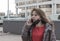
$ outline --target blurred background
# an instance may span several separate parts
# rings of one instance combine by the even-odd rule
[[[22,41],[21,36],[21,32],[24,24],[30,17],[31,19],[31,10],[34,8],[38,8],[42,9],[45,13],[48,19],[52,20],[53,21],[55,25],[55,29],[57,40],[58,41],[60,41],[60,31],[59,33],[60,29],[60,0],[0,0],[0,41],[20,41],[21,40]]]

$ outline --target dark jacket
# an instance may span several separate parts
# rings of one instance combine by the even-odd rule
[[[44,26],[46,26],[43,38],[43,41],[56,41],[56,38],[55,33],[52,26],[48,23],[46,23],[46,25]],[[30,37],[28,37],[27,33],[29,28],[30,27],[25,24],[23,28],[21,36],[23,41],[32,41],[32,30],[30,30]]]

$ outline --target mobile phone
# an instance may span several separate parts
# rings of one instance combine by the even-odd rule
[[[33,23],[33,19],[31,19],[32,24]]]

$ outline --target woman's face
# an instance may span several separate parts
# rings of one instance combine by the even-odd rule
[[[33,11],[31,15],[31,17],[33,20],[34,21],[38,20],[39,19],[40,21],[40,18],[41,20],[40,15],[37,14],[36,11]]]

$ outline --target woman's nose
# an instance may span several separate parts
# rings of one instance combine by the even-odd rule
[[[32,18],[35,18],[35,16],[32,16]]]

